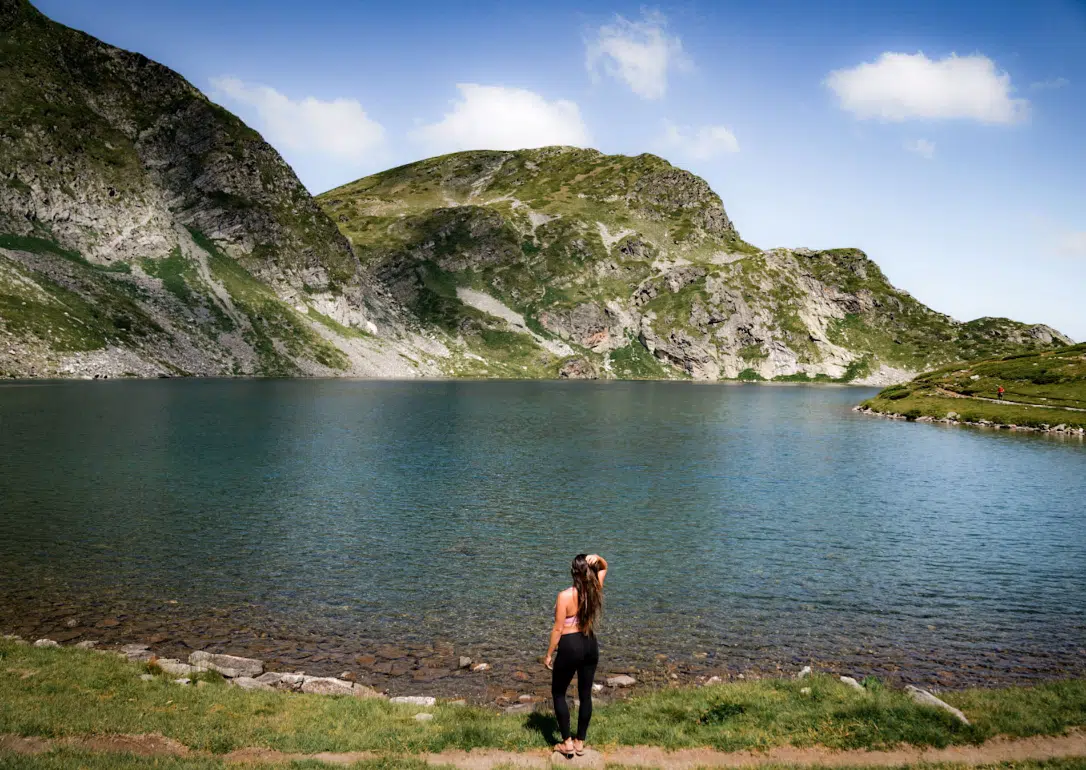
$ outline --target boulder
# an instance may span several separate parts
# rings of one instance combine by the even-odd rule
[[[636,679],[628,675],[623,674],[606,678],[606,684],[610,687],[616,688],[629,687],[636,684]]]
[[[389,703],[428,707],[436,706],[436,698],[429,696],[398,696],[389,699]]]
[[[282,690],[300,691],[302,686],[307,679],[312,678],[300,673],[287,673],[285,674],[278,674],[274,686]]]
[[[351,694],[355,697],[368,699],[371,698],[379,698],[383,699],[385,696],[380,692],[370,687],[354,682]]]
[[[307,677],[300,687],[302,693],[324,695],[353,695],[353,684],[344,680],[328,677]]]
[[[270,691],[274,689],[271,685],[250,677],[236,677],[230,680],[230,684],[244,690],[263,690]]]
[[[208,669],[216,671],[227,678],[246,677],[255,677],[260,675],[264,669],[263,661],[224,654],[214,654],[201,651],[195,651],[189,657],[189,663],[194,666],[202,666]]]
[[[163,671],[168,674],[179,677],[186,676],[202,671],[206,671],[207,667],[199,667],[190,665],[182,662],[176,659],[163,658],[155,660],[155,664]]]
[[[59,643],[53,640],[42,638],[44,639],[39,639],[34,642],[33,646],[37,648],[58,647],[60,646]]]
[[[153,656],[148,645],[144,644],[128,644],[121,647],[119,652],[130,661],[143,662],[150,660]]]
[[[257,681],[272,686],[276,686],[285,674],[278,672],[266,672],[255,678]]]
[[[938,698],[929,692],[911,685],[906,685],[905,691],[913,701],[920,705],[938,708],[948,712],[964,724],[969,725],[970,723],[963,712]]]

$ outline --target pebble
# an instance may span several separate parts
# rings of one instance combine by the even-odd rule
[[[809,676],[813,673],[811,665],[806,665],[808,666],[804,666],[796,676],[797,679],[803,679]]]
[[[191,680],[187,677],[184,677],[173,680],[175,684],[181,685],[183,686],[187,686],[191,684]]]
[[[722,682],[721,676],[716,676],[714,675],[707,680],[706,683],[708,685],[718,684]]]
[[[484,672],[490,670],[491,668],[490,664],[486,663],[477,663],[471,667],[471,671],[476,672]]]
[[[458,667],[462,669],[470,668],[472,665],[472,658],[464,656],[460,656],[458,662]]]
[[[604,687],[603,685],[598,683],[594,683],[592,686],[592,691],[597,693],[603,691]]]
[[[517,697],[520,703],[529,703],[534,700],[533,696],[528,694],[523,694]]]

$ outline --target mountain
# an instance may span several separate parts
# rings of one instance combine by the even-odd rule
[[[913,420],[1004,426],[1083,435],[1086,424],[1086,343],[1057,349],[954,364],[921,375],[908,383],[892,386],[862,404],[858,410]],[[1005,391],[1001,400],[997,393],[1001,386]]]
[[[889,283],[877,265],[859,250],[759,249],[741,239],[718,197],[703,180],[653,155],[610,156],[588,149],[551,147],[513,152],[463,152],[418,162],[373,175],[319,196],[317,200],[351,242],[365,267],[422,325],[439,333],[453,354],[442,363],[449,375],[671,377],[895,382],[947,361],[1049,347],[1071,341],[1051,328],[989,317],[962,324],[930,309]]]
[[[860,251],[760,250],[741,239],[718,197],[703,180],[652,155],[625,157],[566,147],[508,152],[468,152],[430,159],[368,177],[313,199],[278,153],[254,131],[165,66],[50,21],[24,0],[0,1],[0,376],[435,376],[834,379],[861,382],[896,382],[945,361],[1043,348],[1069,341],[1050,328],[991,318],[960,324],[890,286],[876,265]]]
[[[400,357],[398,348],[418,350],[394,306],[373,290],[351,248],[276,151],[236,117],[216,105],[176,73],[140,55],[124,51],[53,22],[22,0],[0,0],[0,287],[0,372],[17,376],[203,374],[366,374],[413,375],[418,365]]]

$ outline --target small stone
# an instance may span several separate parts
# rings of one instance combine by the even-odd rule
[[[155,679],[154,675],[148,673],[147,674],[143,674],[140,676],[140,680],[149,682]]]
[[[363,655],[356,658],[355,662],[359,665],[365,667],[370,667],[374,665],[377,661],[376,657],[372,655]]]
[[[75,648],[85,650],[89,650],[94,648],[98,643],[97,641],[88,640],[79,642],[75,646]]]
[[[389,702],[395,704],[411,705],[415,706],[430,707],[436,705],[436,698],[429,696],[399,696],[390,698]]]
[[[457,699],[448,702],[447,705],[451,706],[466,707],[468,704],[467,700],[463,699]]]
[[[810,695],[811,693],[811,688],[809,687],[804,687],[800,689],[800,693],[803,695]]]
[[[706,683],[708,685],[718,684],[722,682],[721,677],[714,675],[707,680]]]
[[[339,678],[346,681],[352,682],[356,681],[357,677],[353,672],[349,671],[345,671],[341,673]]]
[[[521,682],[526,682],[531,681],[531,676],[527,673],[523,671],[516,671],[513,675],[514,679]]]
[[[705,652],[695,652],[692,657],[698,660],[702,660],[707,659],[709,653]]]
[[[202,666],[219,673],[228,678],[245,677],[257,677],[263,672],[264,666],[263,662],[259,660],[223,654],[213,654],[202,651],[195,651],[189,657],[189,664],[196,666]]]
[[[813,674],[812,667],[808,665],[809,666],[804,666],[796,676],[796,678],[802,680]]]
[[[422,712],[414,715],[414,719],[420,722],[429,721],[433,719],[434,715],[430,713]]]
[[[528,703],[533,702],[534,699],[532,695],[528,694],[523,694],[518,697],[518,702],[523,703]]]
[[[597,683],[593,683],[592,687],[592,691],[597,693],[603,691],[604,687],[602,684]]]
[[[73,628],[79,625],[79,621],[75,618],[69,618],[64,624],[69,628]]]
[[[905,691],[913,701],[920,705],[939,708],[950,713],[966,725],[970,724],[963,712],[938,698],[929,692],[911,685],[906,685]]]
[[[58,647],[60,646],[59,643],[53,640],[42,638],[44,639],[39,639],[34,642],[33,646],[37,648]]]
[[[743,680],[744,678],[745,680],[745,676],[743,673],[739,673],[738,675],[737,673],[737,679]]]
[[[271,685],[250,677],[238,677],[228,680],[230,684],[243,690],[265,690],[269,691],[274,689]]]
[[[840,681],[844,684],[851,688],[856,689],[863,692],[865,689],[856,679],[848,676],[840,676]]]
[[[478,663],[471,666],[471,672],[482,672],[489,671],[491,668],[490,664],[486,663]]]
[[[470,668],[472,665],[472,658],[464,656],[460,656],[458,663],[458,668],[463,669]]]
[[[184,677],[173,680],[175,684],[181,685],[183,686],[187,686],[191,684],[191,680],[187,677]]]
[[[98,622],[96,625],[97,628],[112,628],[116,627],[120,625],[120,621],[115,618],[107,618]]]
[[[623,674],[606,678],[606,684],[610,687],[617,688],[634,686],[636,683],[636,679],[628,675]]]

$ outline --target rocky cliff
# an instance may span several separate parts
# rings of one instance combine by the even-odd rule
[[[427,160],[371,176],[320,196],[320,203],[354,245],[357,255],[394,297],[443,338],[454,354],[443,361],[448,374],[592,377],[672,377],[896,382],[943,362],[1047,347],[1071,342],[1051,328],[989,317],[963,324],[934,311],[890,284],[877,266],[860,250],[759,249],[741,240],[718,197],[703,180],[652,155],[608,156],[592,150],[551,147],[517,152],[466,152]]]
[[[0,283],[0,373],[24,376],[79,374],[414,374],[427,356],[402,329],[395,307],[373,290],[351,248],[276,151],[236,117],[216,105],[176,73],[156,63],[50,21],[24,0],[0,0]],[[398,355],[400,347],[421,359],[409,362]]]

